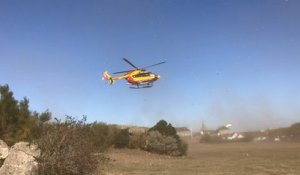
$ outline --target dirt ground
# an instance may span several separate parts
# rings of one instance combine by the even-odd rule
[[[104,173],[108,175],[153,175],[157,174],[170,175],[234,175],[300,175],[300,143],[240,143],[206,144],[201,144],[196,141],[189,141],[189,150],[187,156],[181,157],[172,157],[153,154],[141,150],[119,149],[113,149],[109,151],[108,155],[110,159],[110,163],[105,168]]]

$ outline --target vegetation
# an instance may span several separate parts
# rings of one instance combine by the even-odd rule
[[[222,143],[226,143],[243,142],[249,142],[253,141],[254,137],[253,133],[249,132],[245,133],[244,134],[243,132],[244,136],[243,138],[233,139],[229,140],[231,139],[223,139],[222,137],[215,135],[213,135],[205,134],[200,137],[200,142],[203,143],[210,143],[215,144]]]
[[[168,124],[165,120],[160,120],[156,125],[151,128],[145,133],[129,133],[127,129],[125,130],[121,130],[116,136],[114,145],[118,148],[126,147],[133,149],[140,149],[155,153],[168,155],[175,156],[179,156],[187,154],[187,144],[181,140],[179,136],[177,135],[176,130],[170,123]]]
[[[99,123],[95,122],[91,124],[85,124],[86,118],[85,116],[82,120],[77,120],[69,116],[68,115],[65,121],[58,120],[50,122],[51,118],[51,114],[48,110],[40,114],[37,112],[29,110],[29,101],[26,97],[23,100],[19,101],[14,98],[13,93],[9,89],[8,85],[0,86],[1,99],[0,97],[0,138],[6,142],[10,146],[19,141],[36,142],[41,150],[41,156],[38,160],[39,164],[39,174],[51,175],[54,174],[90,174],[98,166],[99,168],[99,161],[105,160],[103,156],[95,156],[95,153],[103,152],[113,145],[119,129],[114,126],[110,126],[103,123]],[[0,164],[2,164],[4,160],[0,160]]]
[[[86,123],[86,116],[81,120],[77,120],[69,116],[63,121],[55,119],[51,121],[51,113],[47,110],[41,113],[29,110],[29,100],[25,97],[19,101],[14,98],[13,94],[10,90],[8,85],[0,86],[0,138],[4,140],[9,146],[19,141],[36,142],[41,150],[41,156],[38,160],[39,164],[39,174],[43,175],[62,174],[92,174],[95,169],[103,165],[102,163],[106,158],[101,154],[94,154],[104,152],[113,145],[117,148],[122,148],[126,147],[143,149],[155,153],[176,156],[185,155],[187,152],[187,144],[180,139],[176,132],[175,128],[169,123],[163,120],[159,121],[156,125],[149,129],[147,133],[139,133],[135,134],[129,133],[128,129],[119,129],[115,126],[105,124],[96,122],[89,124]],[[287,128],[282,128],[266,131],[267,135],[271,137],[285,136],[290,140],[300,141],[300,123],[296,123]],[[249,141],[261,133],[253,132],[244,134]],[[220,140],[208,136],[201,138],[208,142],[219,142]],[[4,161],[0,160],[0,166]]]
[[[146,150],[157,153],[175,156],[185,155],[187,152],[187,144],[182,141],[178,135],[177,136],[176,130],[169,122],[169,124],[165,121],[164,120],[160,120],[156,125],[149,129],[146,139]]]
[[[129,141],[129,135],[128,130],[121,130],[114,126],[95,122],[91,124],[85,124],[86,118],[85,116],[82,120],[77,120],[67,115],[67,119],[63,122],[59,120],[48,124],[43,127],[43,131],[41,137],[38,141],[38,144],[41,150],[41,156],[39,159],[39,174],[45,175],[52,174],[70,174],[74,175],[78,174],[91,174],[96,168],[101,170],[103,163],[107,160],[103,153],[110,147],[113,145],[118,148],[122,148],[127,146]]]
[[[90,174],[96,167],[98,163],[96,157],[91,154],[95,151],[94,144],[89,136],[90,132],[90,127],[85,123],[85,117],[82,121],[77,121],[71,117],[67,117],[65,122],[58,121],[54,123],[48,125],[43,127],[42,137],[39,139],[38,144],[41,151],[41,155],[39,159],[39,174],[44,175],[60,174],[69,175]]]
[[[212,136],[208,134],[204,134],[202,137],[201,135],[200,142],[205,143],[222,143],[227,140],[224,140],[220,137],[216,136]]]
[[[110,147],[114,144],[116,135],[117,134],[119,130],[116,126],[110,125],[108,125],[104,123],[99,123],[95,122],[91,124],[89,124],[89,132],[90,132],[88,136],[93,144],[97,152],[104,152]]]
[[[114,144],[116,148],[124,148],[128,146],[129,142],[129,133],[128,129],[122,129],[120,130],[119,130],[115,136],[114,140]]]
[[[36,139],[40,137],[42,125],[51,119],[51,114],[48,110],[40,114],[34,111],[33,112],[29,110],[29,100],[25,97],[20,101],[16,100],[13,96],[13,92],[9,91],[9,85],[0,86],[0,92],[1,96],[0,101],[0,138],[4,140],[10,146],[15,143],[19,141],[31,141]]]
[[[288,128],[287,132],[292,139],[292,141],[300,141],[300,123],[296,123],[292,125]]]
[[[292,125],[291,125],[288,130],[288,133],[291,135],[300,135],[300,123],[296,123]]]
[[[161,133],[162,135],[169,136],[177,138],[179,138],[179,137],[176,132],[176,130],[172,125],[170,122],[169,124],[164,120],[160,120],[156,125],[149,129],[149,132],[153,131],[157,131]]]
[[[174,137],[162,135],[160,132],[156,131],[151,131],[148,133],[147,140],[146,149],[151,152],[154,152],[159,154],[163,154],[175,156],[181,155],[180,151],[179,150],[179,146],[177,141]]]
[[[134,133],[136,134],[131,134],[130,137],[128,145],[128,148],[135,149],[145,149],[146,147],[146,139],[147,135],[144,133]]]

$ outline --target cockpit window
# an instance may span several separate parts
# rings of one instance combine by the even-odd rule
[[[137,77],[141,77],[150,76],[150,73],[142,73],[132,76],[136,78]]]

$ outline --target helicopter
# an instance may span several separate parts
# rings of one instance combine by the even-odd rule
[[[109,75],[108,71],[105,71],[103,74],[103,79],[107,81],[112,85],[113,85],[116,80],[125,79],[127,80],[128,84],[132,85],[134,85],[129,88],[136,89],[145,88],[149,88],[153,86],[153,82],[159,79],[160,77],[160,75],[152,73],[146,70],[146,68],[152,67],[165,63],[165,61],[161,62],[151,65],[141,68],[139,68],[129,61],[128,59],[124,58],[123,59],[123,60],[134,68],[134,69],[123,71],[115,72],[112,74],[118,74],[125,73],[122,75],[113,76]]]

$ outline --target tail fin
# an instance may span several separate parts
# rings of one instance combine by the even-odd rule
[[[114,81],[112,77],[108,74],[108,71],[105,71],[103,74],[103,76],[104,80],[108,81],[111,85],[115,82]]]

